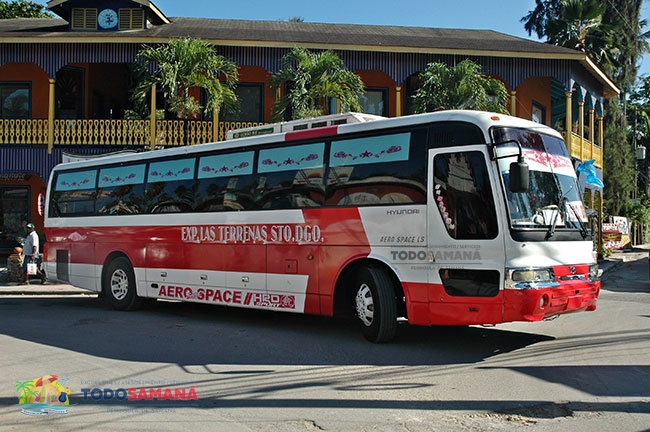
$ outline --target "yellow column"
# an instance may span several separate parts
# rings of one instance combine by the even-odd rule
[[[219,135],[219,109],[217,105],[213,110],[213,140],[214,142],[221,141],[221,137]]]
[[[598,144],[601,148],[602,151],[604,140],[604,135],[603,137],[604,131],[604,116],[597,116],[599,135]]]
[[[156,142],[156,86],[154,83],[151,88],[151,101],[150,124],[150,150],[154,150]]]
[[[397,85],[396,90],[396,104],[395,113],[396,117],[398,117],[402,116],[402,108],[401,104],[402,100],[402,87]]]
[[[516,90],[514,90],[510,92],[510,113],[512,116],[516,116],[517,115],[516,102]]]
[[[595,161],[595,165],[596,165],[604,169],[603,165],[604,145],[604,117],[599,115],[597,119],[599,132],[598,137],[598,144],[600,148],[600,154],[599,159]],[[603,175],[604,177],[604,172]]]
[[[566,100],[565,129],[566,127],[566,145],[570,155],[571,155],[572,151],[571,147],[572,139],[572,91],[568,91],[570,92],[565,92]]]
[[[52,153],[54,141],[54,128],[55,106],[55,79],[49,78],[49,92],[48,115],[48,154]]]
[[[604,207],[602,197],[602,191],[596,190],[595,192],[597,200],[596,209],[598,217],[597,220],[598,225],[597,230],[597,250],[600,255],[602,255],[603,249],[603,243],[602,226],[604,211]],[[605,178],[605,173],[603,163],[603,156],[604,148],[603,150],[604,136],[604,116],[598,115],[597,120],[599,133],[598,136],[598,144],[600,147],[600,157],[595,161],[595,165],[601,167],[603,179]]]
[[[583,161],[585,160],[584,147],[585,147],[584,142],[584,101],[578,101],[578,117],[579,115],[578,124],[578,131],[580,138],[580,160]]]

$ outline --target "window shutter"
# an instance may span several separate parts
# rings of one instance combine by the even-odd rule
[[[71,25],[73,30],[97,30],[97,17],[98,13],[97,9],[91,8],[72,8],[72,21]]]
[[[126,8],[120,8],[119,11],[119,30],[141,29],[145,29],[144,16],[144,9]]]

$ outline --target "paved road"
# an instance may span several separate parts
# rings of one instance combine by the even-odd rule
[[[518,323],[489,328],[425,328],[401,326],[394,344],[370,344],[350,328],[351,322],[315,317],[172,303],[159,303],[157,307],[135,313],[112,312],[91,296],[78,296],[67,286],[0,287],[0,365],[0,430],[169,430],[190,429],[200,431],[531,431],[650,431],[650,289],[647,250],[618,253],[607,262],[598,310],[540,323]],[[73,405],[68,414],[31,417],[20,413],[14,388],[15,381],[34,378],[51,373],[68,379]],[[197,398],[155,404],[145,401],[84,400],[82,389],[157,388],[194,389]],[[15,289],[32,289],[41,295],[10,294]]]

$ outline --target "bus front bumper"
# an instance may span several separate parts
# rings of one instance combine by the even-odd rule
[[[600,289],[600,280],[595,282],[570,284],[552,288],[536,289],[504,289],[504,322],[519,321],[538,321],[558,315],[583,311],[591,311],[596,310],[596,304]]]

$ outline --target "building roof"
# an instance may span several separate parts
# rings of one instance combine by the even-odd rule
[[[174,17],[169,24],[154,26],[146,29],[115,32],[90,32],[70,31],[64,19],[33,19],[25,18],[0,20],[0,38],[20,37],[22,42],[37,42],[42,38],[57,38],[57,42],[68,41],[78,43],[80,37],[107,40],[139,39],[144,42],[158,39],[162,40],[182,36],[190,36],[220,42],[247,42],[259,45],[281,45],[293,47],[297,44],[349,46],[356,46],[375,51],[383,51],[392,48],[407,48],[431,51],[447,50],[459,51],[527,53],[530,57],[545,53],[557,56],[579,56],[582,52],[512,36],[491,30],[476,30],[391,26],[315,23],[305,22],[235,20],[201,18]]]
[[[382,52],[402,52],[544,59],[561,59],[578,61],[604,85],[606,94],[619,93],[618,88],[591,62],[586,54],[582,52],[513,36],[491,30],[477,30],[374,25],[335,24],[304,22],[238,20],[203,18],[171,17],[168,24],[152,26],[141,30],[90,32],[70,31],[67,21],[58,18],[48,19],[16,19],[0,20],[0,41],[19,43],[73,43],[94,42],[147,43],[166,42],[171,38],[188,36],[204,39],[218,45],[229,46],[291,47],[299,46],[313,49],[317,48]]]

